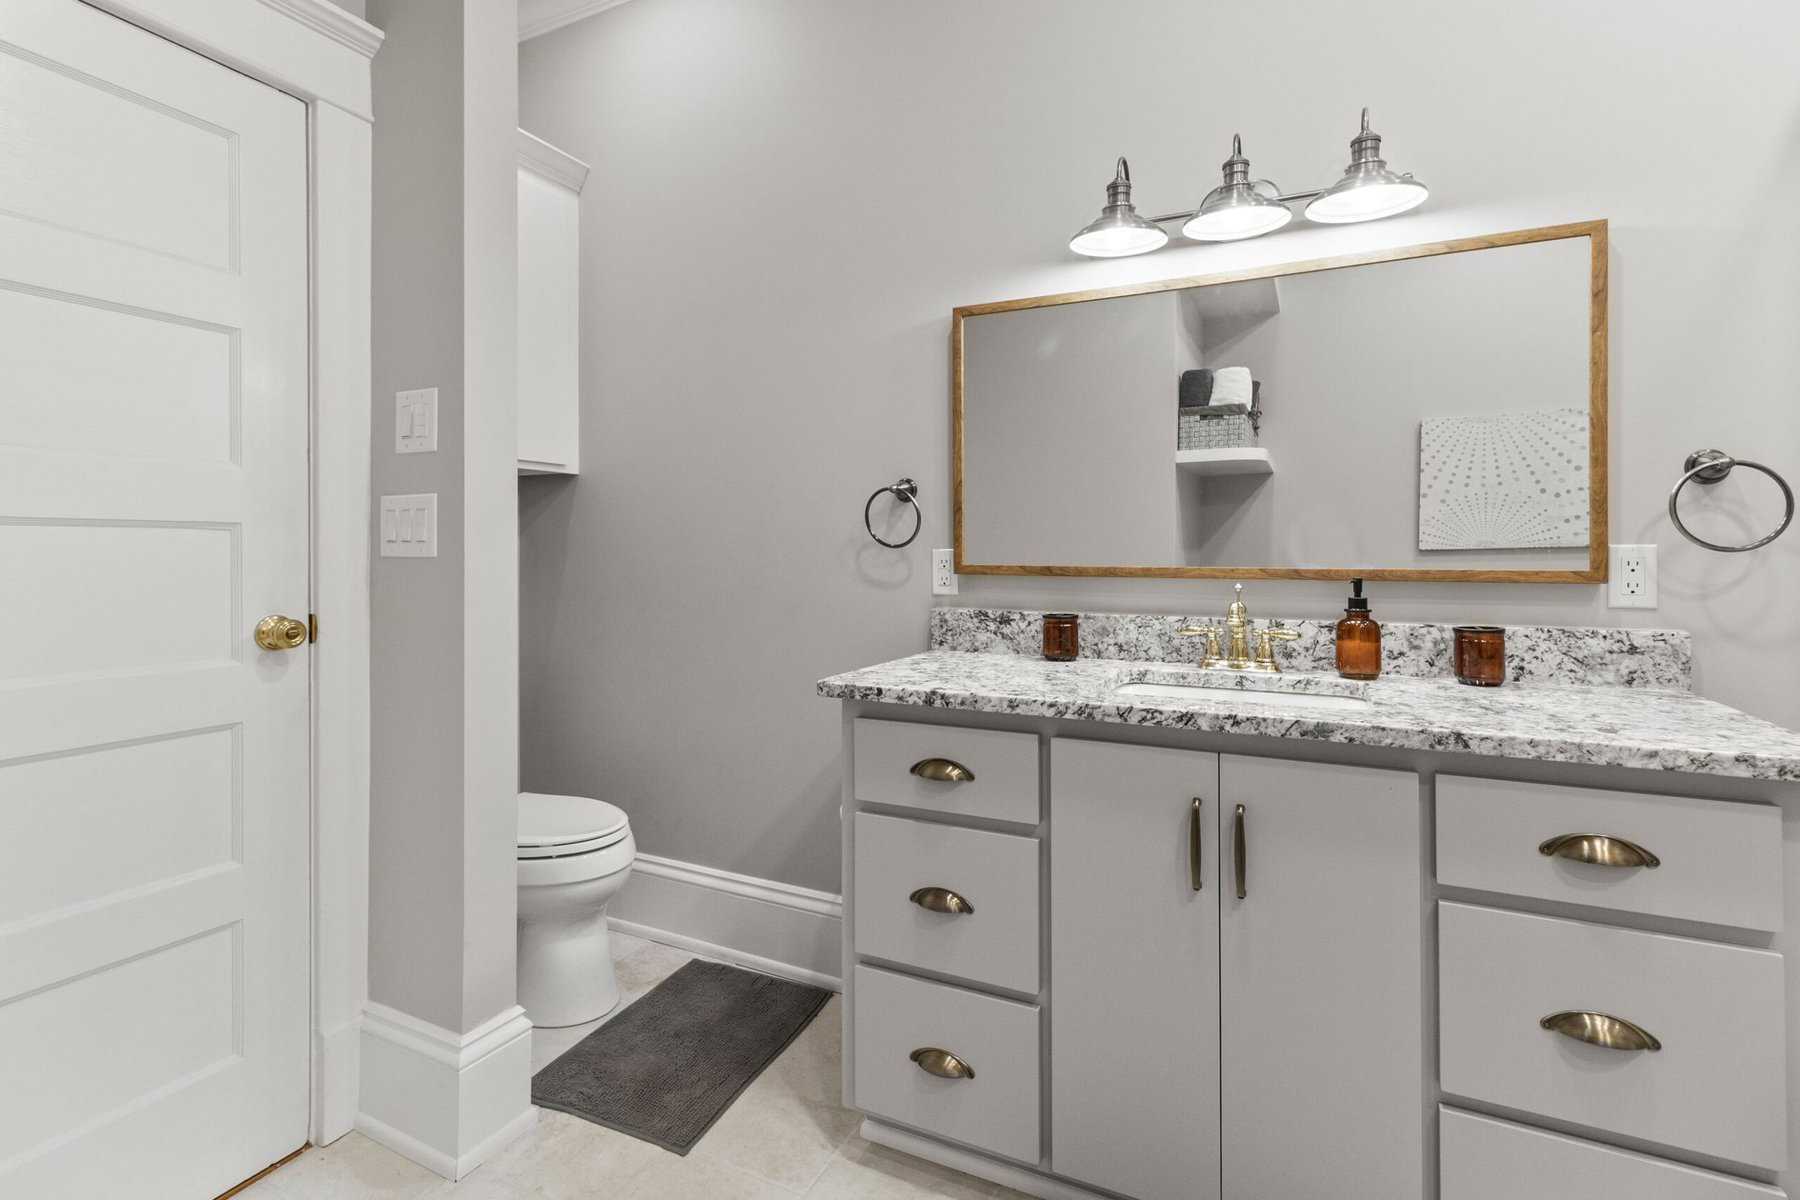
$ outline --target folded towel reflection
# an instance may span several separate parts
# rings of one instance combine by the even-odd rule
[[[1214,405],[1227,403],[1249,405],[1253,398],[1252,379],[1250,369],[1242,366],[1222,367],[1213,372],[1210,403]]]
[[[1211,369],[1201,368],[1181,372],[1179,380],[1179,407],[1184,409],[1206,406],[1211,400],[1214,373]]]

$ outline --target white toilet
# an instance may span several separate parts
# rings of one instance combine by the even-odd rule
[[[580,1024],[603,1016],[618,1003],[618,990],[611,955],[605,908],[629,876],[636,849],[625,812],[598,799],[526,792],[519,794],[517,999],[535,1026],[558,1027]]]

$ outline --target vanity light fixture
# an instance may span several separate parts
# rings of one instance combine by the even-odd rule
[[[1351,160],[1342,177],[1329,187],[1282,194],[1271,180],[1250,178],[1249,163],[1242,153],[1241,136],[1234,135],[1231,156],[1221,165],[1222,183],[1207,194],[1196,211],[1142,218],[1132,205],[1128,165],[1123,157],[1118,159],[1115,179],[1107,186],[1107,204],[1099,218],[1070,239],[1070,250],[1089,257],[1120,257],[1156,251],[1169,242],[1160,225],[1180,221],[1182,236],[1195,241],[1234,241],[1259,236],[1285,227],[1292,219],[1291,205],[1305,202],[1304,215],[1313,222],[1338,224],[1375,220],[1407,212],[1425,202],[1429,189],[1410,174],[1392,173],[1380,155],[1381,137],[1370,129],[1368,109],[1362,109],[1360,132],[1351,140]]]
[[[1168,235],[1159,225],[1140,216],[1131,202],[1131,182],[1127,160],[1122,156],[1117,159],[1115,177],[1106,187],[1107,201],[1099,217],[1076,234],[1069,242],[1072,251],[1090,257],[1123,257],[1157,250],[1167,243]]]
[[[1272,191],[1279,191],[1269,180],[1252,181],[1249,176],[1249,160],[1242,155],[1241,135],[1234,135],[1231,155],[1221,166],[1223,181],[1205,196],[1194,215],[1181,227],[1182,236],[1199,241],[1230,241],[1258,236],[1279,229],[1292,219],[1292,211],[1275,197],[1257,192],[1258,184],[1267,184]]]
[[[1422,204],[1428,196],[1428,189],[1409,174],[1398,175],[1388,169],[1380,155],[1381,137],[1370,130],[1369,109],[1362,109],[1361,132],[1351,141],[1351,160],[1341,179],[1307,204],[1304,215],[1310,220],[1323,223],[1348,223],[1379,219],[1408,211]]]

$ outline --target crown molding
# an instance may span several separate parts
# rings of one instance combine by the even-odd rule
[[[520,42],[548,33],[627,2],[627,0],[519,0],[519,38]]]
[[[381,30],[327,0],[258,0],[261,4],[368,58],[372,58],[379,48],[384,36]]]
[[[549,180],[579,193],[584,186],[590,170],[589,165],[521,128],[517,132],[517,157],[520,165]]]

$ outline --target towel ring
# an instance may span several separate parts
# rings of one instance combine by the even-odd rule
[[[890,548],[904,548],[915,540],[922,528],[922,512],[916,500],[918,488],[912,479],[903,477],[892,484],[876,489],[866,502],[864,515],[865,527],[871,538],[881,545]],[[876,534],[872,527],[871,512],[874,501],[885,493],[911,504],[915,518],[915,527],[911,534],[902,541],[890,542]]]
[[[1794,491],[1779,473],[1760,463],[1735,458],[1715,449],[1692,452],[1684,462],[1684,473],[1671,490],[1668,501],[1669,517],[1681,534],[1696,544],[1713,551],[1730,553],[1750,551],[1769,544],[1785,532],[1795,516],[1796,503]],[[1678,514],[1677,501],[1682,490],[1691,480],[1710,486],[1727,478],[1733,469],[1740,466],[1762,472],[1775,482],[1781,490],[1785,501],[1785,512],[1778,526],[1764,537],[1742,545],[1727,545],[1710,542],[1695,535],[1685,525]]]

